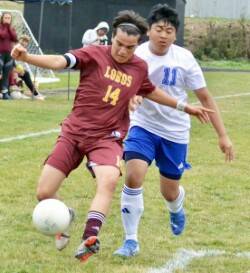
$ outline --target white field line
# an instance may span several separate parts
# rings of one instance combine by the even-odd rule
[[[170,260],[163,266],[159,268],[151,268],[148,273],[174,273],[176,269],[177,270],[183,270],[190,264],[193,259],[200,258],[207,256],[215,256],[222,255],[226,252],[222,251],[214,250],[205,250],[197,251],[184,249],[180,249],[174,256],[172,260]]]
[[[250,93],[237,93],[239,94],[234,94],[222,96],[214,96],[214,99],[219,100],[217,99],[222,99],[235,97],[250,96]]]
[[[242,253],[237,253],[236,256],[239,257],[246,258],[250,259],[250,252],[240,252]]]
[[[250,93],[237,93],[239,94],[234,94],[222,96],[214,96],[213,98],[216,100],[226,99],[229,98],[237,97],[250,96]],[[194,105],[199,104],[201,103],[198,101],[193,103]]]
[[[27,133],[29,134],[20,135],[12,137],[4,138],[0,139],[0,144],[2,143],[13,142],[11,141],[21,140],[23,139],[37,137],[50,134],[53,133],[59,132],[61,130],[57,129],[53,129],[51,130],[38,132],[36,133]],[[223,96],[219,96],[213,98],[216,100],[230,98],[234,97],[249,96],[250,96],[250,93],[239,93],[238,94],[234,94]],[[192,104],[199,104],[199,102],[196,102]]]
[[[0,143],[4,143],[11,142],[16,140],[20,140],[28,138],[39,137],[44,135],[48,135],[52,133],[56,133],[60,132],[60,129],[50,129],[52,130],[43,131],[35,133],[30,133],[22,135],[20,135],[12,137],[4,138],[0,139]]]
[[[148,272],[151,273],[173,273],[177,270],[182,270],[182,271],[191,263],[193,259],[196,259],[206,257],[210,257],[224,255],[228,254],[224,251],[216,250],[203,250],[197,251],[185,249],[181,249],[176,252],[176,253],[173,258],[174,259],[169,260],[165,265],[159,268],[150,268]],[[237,257],[240,258],[245,258],[250,259],[250,252],[240,252],[233,255]]]

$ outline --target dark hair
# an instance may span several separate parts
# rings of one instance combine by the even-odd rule
[[[177,31],[180,24],[180,22],[178,18],[178,15],[176,10],[170,7],[166,4],[158,4],[154,6],[153,6],[148,16],[147,21],[150,27],[152,26],[152,24],[162,21],[170,23],[176,30]]]
[[[0,15],[1,18],[0,23],[2,24],[3,23],[3,19],[4,15],[6,15],[7,14],[11,16],[11,24],[12,22],[12,16],[11,12],[2,12],[1,17]]]
[[[116,36],[117,30],[119,28],[124,32],[125,32],[129,35],[136,35],[134,36],[140,35],[139,41],[140,41],[144,34],[145,35],[148,29],[148,25],[145,18],[144,18],[137,13],[136,13],[132,10],[123,10],[118,13],[118,14],[114,19],[112,24],[113,28],[113,33],[112,31],[113,36]]]
[[[29,43],[30,41],[30,37],[27,35],[24,34],[20,36],[19,41],[21,41],[21,40],[26,42]]]

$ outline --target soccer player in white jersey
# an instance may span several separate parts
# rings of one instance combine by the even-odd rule
[[[133,256],[139,252],[139,245],[137,235],[139,222],[144,209],[142,184],[149,166],[154,159],[160,174],[160,189],[170,215],[170,226],[174,235],[179,235],[183,232],[185,225],[185,213],[183,207],[185,192],[179,182],[185,169],[189,166],[186,160],[189,140],[190,126],[190,120],[187,114],[158,104],[145,98],[142,103],[131,116],[131,125],[125,145],[124,158],[126,162],[126,173],[125,184],[121,196],[121,212],[125,235],[124,244],[113,254],[125,257]],[[136,54],[148,63],[150,80],[162,89],[185,104],[188,98],[187,90],[192,90],[202,105],[209,108],[214,109],[215,113],[210,116],[212,124],[218,136],[219,147],[225,155],[226,161],[233,161],[234,155],[231,141],[228,136],[216,103],[210,95],[202,72],[191,52],[174,44],[179,24],[177,12],[166,4],[158,4],[152,8],[148,18],[149,28],[148,35],[150,40],[142,44],[136,50]]]

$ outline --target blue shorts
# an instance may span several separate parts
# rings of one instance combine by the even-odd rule
[[[140,159],[146,161],[150,165],[154,159],[156,161],[156,165],[159,169],[161,175],[167,178],[175,180],[179,180],[181,177],[185,169],[187,169],[191,167],[186,161],[188,146],[187,144],[182,144],[176,143],[160,137],[138,126],[133,126],[130,130],[124,145],[124,157],[125,161],[133,159]]]

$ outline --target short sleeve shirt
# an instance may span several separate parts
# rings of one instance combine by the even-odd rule
[[[111,56],[111,46],[89,46],[84,48],[69,51],[76,57],[77,61],[76,69],[80,69],[80,80],[78,88],[77,88],[72,111],[64,121],[62,125],[62,132],[69,134],[77,139],[88,137],[99,138],[110,134],[114,131],[118,131],[123,139],[128,131],[129,119],[128,106],[130,98],[137,94],[144,96],[152,92],[155,88],[148,78],[147,63],[135,55],[129,62],[124,64],[117,63]]]
[[[149,47],[149,41],[140,45],[136,50],[135,54],[147,62],[149,70],[149,77],[153,84],[161,88],[164,92],[180,101],[188,102],[188,90],[197,90],[207,86],[200,67],[191,52],[183,48],[173,44],[169,47],[168,51],[165,55],[159,56],[152,53]],[[185,113],[177,110],[146,99],[144,99],[143,102],[131,116],[131,126],[139,126],[161,137],[177,143],[186,144],[189,142],[190,133],[190,117]]]

